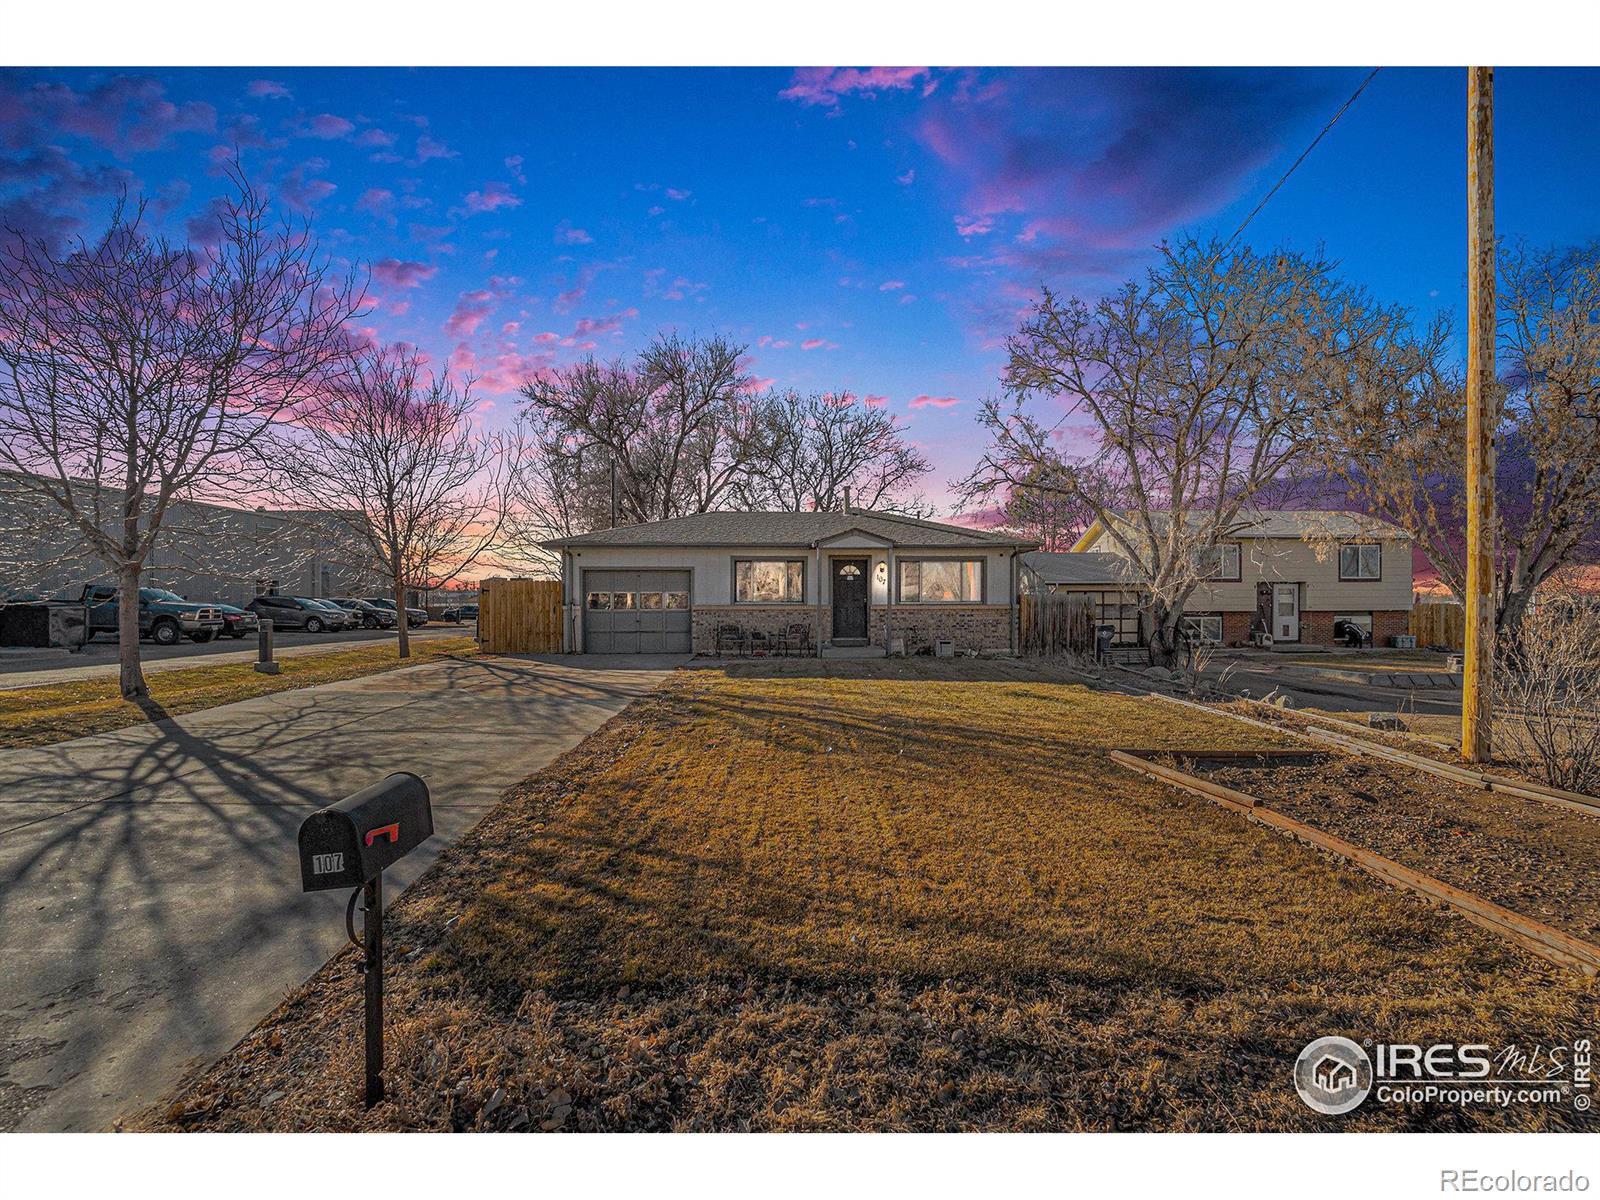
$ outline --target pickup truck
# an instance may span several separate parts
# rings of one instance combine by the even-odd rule
[[[218,607],[186,600],[169,591],[157,588],[140,588],[139,593],[139,635],[163,645],[174,645],[185,635],[197,643],[210,642],[224,627],[223,613]],[[118,634],[119,623],[118,589],[114,585],[90,584],[83,587],[76,600],[89,608],[89,638],[101,633]]]

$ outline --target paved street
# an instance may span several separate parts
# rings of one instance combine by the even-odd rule
[[[1226,684],[1233,692],[1246,687],[1258,699],[1275,690],[1289,694],[1299,706],[1357,713],[1376,712],[1411,712],[1434,715],[1459,714],[1461,695],[1460,688],[1416,688],[1379,686],[1337,678],[1337,674],[1318,671],[1314,665],[1275,662],[1270,655],[1228,657],[1220,653],[1206,673],[1213,680],[1226,674]]]
[[[118,674],[117,640],[101,636],[78,653],[42,655],[0,655],[0,690],[114,677]],[[253,661],[258,657],[255,635],[242,639],[222,638],[206,643],[182,642],[174,646],[161,646],[148,641],[142,643],[141,656],[147,674],[168,670]],[[278,631],[275,640],[275,657],[284,658],[348,649],[375,642],[396,642],[396,632],[356,630],[347,632],[311,634],[295,631]],[[412,640],[473,636],[472,624],[427,625],[411,631]]]
[[[164,722],[41,748],[0,754],[0,1129],[95,1130],[163,1095],[189,1066],[218,1056],[341,946],[346,892],[300,893],[295,831],[306,813],[396,769],[412,769],[429,780],[437,836],[388,876],[393,895],[484,814],[505,787],[542,767],[656,684],[682,659],[549,657],[451,661],[263,697]]]

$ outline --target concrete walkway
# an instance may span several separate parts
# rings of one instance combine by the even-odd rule
[[[398,768],[426,777],[433,795],[436,837],[387,876],[392,896],[483,815],[506,786],[541,768],[662,679],[682,659],[497,657],[439,663],[263,697],[163,722],[36,749],[0,752],[0,1130],[97,1130],[162,1096],[188,1068],[219,1056],[342,945],[345,892],[300,893],[295,832],[305,814]]]

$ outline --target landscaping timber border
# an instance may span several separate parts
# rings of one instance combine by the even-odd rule
[[[1353,728],[1360,728],[1335,719],[1310,716],[1291,710],[1308,722],[1304,728],[1270,722],[1210,705],[1167,695],[1146,687],[1133,689],[1134,693],[1165,702],[1213,714],[1292,736],[1321,742],[1355,754],[1381,758],[1465,785],[1567,808],[1587,816],[1600,817],[1600,798],[1444,763],[1378,743],[1319,727],[1317,721],[1328,720]],[[1274,712],[1280,711],[1265,702],[1247,699],[1250,703]]]
[[[1412,891],[1451,907],[1471,922],[1498,934],[1554,964],[1577,968],[1589,977],[1600,973],[1600,947],[1510,910],[1272,809],[1255,797],[1149,760],[1145,752],[1112,750],[1109,757],[1119,765],[1213,801],[1248,818],[1346,859],[1396,888]],[[1175,757],[1245,759],[1272,757],[1270,752],[1230,752],[1222,756],[1201,752],[1169,751]]]

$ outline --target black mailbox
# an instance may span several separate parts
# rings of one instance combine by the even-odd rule
[[[431,836],[433,831],[429,793],[426,783],[414,773],[398,772],[308,816],[300,826],[298,842],[304,892],[365,885]]]

